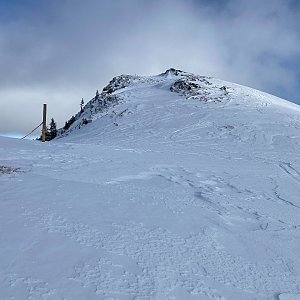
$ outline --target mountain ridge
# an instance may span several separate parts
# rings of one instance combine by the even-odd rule
[[[199,114],[201,114],[201,110],[213,109],[215,107],[217,113],[228,111],[243,112],[267,114],[272,112],[288,114],[297,121],[300,113],[300,106],[266,93],[247,87],[206,76],[194,75],[194,74],[171,68],[158,75],[152,76],[122,75],[114,77],[103,89],[101,93],[97,95],[86,104],[83,109],[76,114],[72,124],[67,130],[62,128],[58,132],[58,138],[66,137],[68,135],[86,127],[93,128],[94,131],[100,130],[109,123],[107,119],[111,120],[110,124],[116,126],[122,123],[121,118],[134,112],[138,106],[148,105],[152,106],[153,110],[163,110],[159,114],[168,109],[167,103],[164,108],[164,99],[169,99],[173,98],[179,107],[185,102],[189,111],[193,106],[197,107]],[[151,95],[151,92],[157,96],[152,103],[142,100],[145,95]],[[238,105],[244,107],[244,111],[237,109]],[[159,96],[162,101],[156,101]],[[98,123],[98,130],[96,125],[90,123]],[[136,98],[139,97],[139,104]],[[181,97],[181,101],[177,100]]]
[[[102,92],[88,103],[61,138],[57,138],[48,143],[0,137],[0,258],[0,291],[3,299],[102,299],[151,300],[156,299],[193,300],[198,299],[217,300],[274,300],[299,299],[300,295],[300,224],[299,220],[300,200],[300,113],[299,108],[270,95],[252,89],[209,77],[203,77],[176,70],[170,70],[156,76],[146,77],[121,75],[112,80]]]

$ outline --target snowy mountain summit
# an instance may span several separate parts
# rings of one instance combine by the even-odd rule
[[[60,134],[64,135],[74,129],[79,129],[83,125],[90,123],[92,119],[96,119],[112,111],[109,108],[115,107],[118,103],[130,102],[130,98],[136,90],[138,96],[145,90],[147,95],[152,89],[156,96],[160,90],[164,96],[166,91],[177,93],[183,96],[188,100],[193,99],[205,102],[222,102],[224,103],[229,100],[229,92],[226,87],[222,82],[217,83],[212,78],[196,75],[171,68],[159,75],[146,77],[129,75],[121,75],[113,78],[105,88],[104,86],[102,93],[97,95],[85,106],[83,110],[76,115],[74,124],[65,130],[60,130]]]
[[[260,91],[209,77],[200,76],[174,69],[170,69],[156,76],[141,76],[123,75],[116,77],[59,131],[59,137],[48,143],[0,138],[0,258],[0,299],[124,299],[149,300],[153,299],[286,300],[300,300],[300,110],[299,106]]]
[[[297,130],[297,123],[299,119],[300,106],[265,93],[246,87],[209,77],[196,75],[172,68],[156,76],[121,75],[113,78],[103,91],[86,104],[82,112],[77,113],[72,124],[67,130],[61,129],[58,134],[63,137],[70,134],[74,137],[80,134],[80,140],[89,140],[89,136],[94,135],[94,142],[99,142],[107,137],[110,139],[113,132],[117,139],[124,139],[131,143],[130,139],[126,138],[129,134],[138,139],[142,135],[144,139],[168,139],[174,142],[183,135],[192,134],[197,135],[199,139],[214,137],[235,143],[238,141],[249,142],[251,147],[255,141],[259,147],[261,140],[270,139],[275,143],[279,139],[286,139],[285,134],[281,135],[276,133],[280,126],[279,132],[285,128],[291,130]],[[271,146],[270,142],[263,146]],[[281,122],[287,122],[283,127]],[[97,140],[97,136],[102,138]]]

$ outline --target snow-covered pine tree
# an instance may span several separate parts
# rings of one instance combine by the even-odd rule
[[[56,123],[52,117],[50,124],[49,133],[50,140],[54,139],[57,135],[57,130]]]
[[[100,96],[98,89],[96,92],[95,99],[98,100]]]
[[[80,108],[81,114],[83,112],[84,102],[83,97],[80,104]]]
[[[67,121],[66,121],[63,129],[66,130],[70,129],[69,128],[75,121],[76,120],[74,116],[73,116]]]

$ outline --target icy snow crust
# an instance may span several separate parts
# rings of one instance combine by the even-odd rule
[[[76,117],[75,123],[56,140],[45,144],[0,137],[0,299],[227,299],[231,300],[300,299],[300,110],[298,106],[259,91],[219,80],[174,70],[169,70],[161,75],[150,77],[125,76],[117,77],[100,95],[99,99],[92,99]],[[93,120],[84,126],[83,119]]]

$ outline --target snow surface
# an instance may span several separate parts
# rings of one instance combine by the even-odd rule
[[[298,106],[264,93],[249,88],[207,77],[189,78],[199,86],[190,90],[170,89],[178,79],[188,80],[188,73],[176,74],[170,71],[158,76],[148,77],[131,77],[122,88],[115,89],[111,94],[117,96],[118,101],[97,112],[90,102],[64,137],[48,143],[0,137],[0,299],[227,299],[231,300],[274,299],[300,299],[300,133],[300,110]],[[93,122],[80,127],[82,117],[91,118]]]

